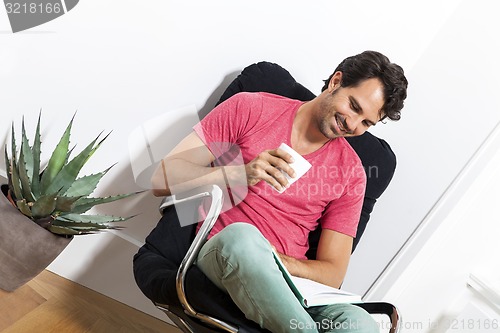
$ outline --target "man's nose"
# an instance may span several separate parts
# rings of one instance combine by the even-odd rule
[[[356,130],[363,120],[361,116],[357,114],[354,114],[346,118],[346,123],[347,127],[346,130],[348,134],[354,134]]]

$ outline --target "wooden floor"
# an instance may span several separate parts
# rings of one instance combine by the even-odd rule
[[[27,284],[11,293],[0,290],[0,333],[31,333],[35,332],[48,333],[52,332],[71,333],[87,332],[92,333],[123,333],[127,332],[174,333],[182,332],[175,327],[87,288],[58,276],[48,271],[45,271]]]

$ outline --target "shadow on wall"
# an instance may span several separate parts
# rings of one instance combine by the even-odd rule
[[[198,111],[194,105],[166,112],[158,117],[145,121],[130,134],[129,141],[130,163],[125,166],[118,175],[111,188],[103,189],[108,193],[124,193],[133,189],[147,191],[137,196],[120,201],[110,203],[96,209],[103,213],[119,213],[125,216],[140,214],[130,220],[122,223],[125,228],[117,233],[133,238],[137,243],[141,243],[154,227],[160,218],[158,208],[161,198],[154,197],[150,191],[150,179],[160,160],[171,151],[180,140],[191,132],[194,125],[207,114],[211,111],[230,82],[237,76],[239,72],[232,72],[224,77],[220,84],[208,98],[203,107]]]
[[[210,96],[203,107],[199,111],[194,104],[188,106],[168,111],[154,118],[145,121],[130,134],[129,139],[129,153],[131,157],[131,167],[136,184],[145,189],[150,189],[150,179],[160,160],[165,156],[186,136],[191,133],[193,127],[201,119],[210,112],[217,102],[228,84],[233,80],[237,73],[232,73],[227,75],[218,87]]]
[[[156,198],[147,190],[139,195],[119,201],[96,207],[94,211],[104,214],[116,214],[122,216],[138,215],[127,221],[119,223],[125,229],[112,232],[121,238],[119,239],[112,235],[101,237],[98,252],[85,262],[85,266],[74,280],[131,306],[160,317],[164,318],[163,313],[157,312],[149,300],[144,296],[136,286],[132,271],[132,257],[143,243],[145,238],[157,224],[160,217],[158,208],[161,198]],[[110,186],[100,188],[100,192],[104,195],[111,193],[126,193],[131,191],[147,189],[135,182],[138,176],[134,171],[134,165],[139,157],[131,158],[131,160],[115,177]],[[197,121],[209,113],[231,81],[237,76],[238,72],[234,72],[225,76],[220,84],[209,97],[196,116]],[[168,134],[179,130],[179,127],[186,126],[186,117],[177,117],[175,122],[160,123],[155,132]],[[155,156],[151,164],[156,164],[169,151],[163,151],[165,146],[165,136],[158,136],[143,146],[144,151],[151,147],[160,147],[156,150],[163,155]],[[191,132],[191,125],[187,128],[180,128],[181,131]],[[178,142],[167,142],[172,146]],[[133,151],[139,151],[136,146]],[[139,161],[142,165],[144,161]]]

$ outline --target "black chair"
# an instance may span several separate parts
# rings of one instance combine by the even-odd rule
[[[191,265],[218,215],[221,191],[215,185],[207,189],[198,189],[181,197],[170,197],[164,200],[161,207],[162,217],[158,224],[146,239],[145,244],[134,257],[134,276],[142,292],[170,317],[173,322],[185,332],[266,332],[255,323],[246,319],[227,294],[218,289],[197,267]],[[367,186],[360,220],[356,237],[354,241],[353,252],[365,229],[376,201],[388,186],[394,172],[396,163],[395,156],[387,142],[368,133],[358,137],[349,138],[349,142],[359,155],[367,174]],[[249,66],[231,83],[222,96],[219,103],[240,91],[264,91],[306,101],[316,97],[311,92],[294,80],[290,73],[278,65],[267,62],[261,62]],[[193,212],[192,221],[196,221],[196,208],[202,197],[212,197],[211,211],[197,235],[195,223],[181,228],[176,209]],[[381,302],[359,304],[370,313],[386,314],[390,318],[392,325],[390,332],[397,332],[399,328],[400,316],[396,308],[391,304]],[[310,248],[307,254],[308,258],[314,259],[321,230],[316,230],[309,236]]]

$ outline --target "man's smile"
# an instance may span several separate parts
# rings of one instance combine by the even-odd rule
[[[337,135],[343,135],[348,134],[347,125],[345,118],[341,115],[337,113],[334,115],[335,121],[334,123],[333,121],[332,131]]]

